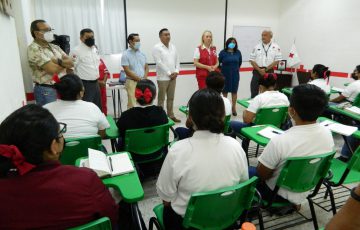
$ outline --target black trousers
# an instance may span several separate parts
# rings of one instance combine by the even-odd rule
[[[84,95],[82,99],[85,101],[91,102],[98,106],[101,111],[102,111],[101,101],[101,97],[100,88],[97,80],[93,81],[88,81],[82,80],[84,87],[85,90]]]
[[[183,220],[182,216],[178,215],[172,208],[171,206],[164,206],[163,218],[165,229],[177,230],[181,230],[184,229],[182,225]]]

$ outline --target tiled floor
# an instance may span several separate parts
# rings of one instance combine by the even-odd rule
[[[148,223],[150,218],[154,215],[152,210],[155,206],[161,202],[161,201],[157,195],[155,187],[156,179],[157,178],[151,179],[144,182],[143,185],[145,196],[143,200],[139,202],[139,207],[142,213],[145,223],[149,224]],[[332,216],[332,214],[325,211],[316,206],[315,206],[319,227],[324,226],[329,220]],[[307,223],[287,229],[300,230],[306,230],[313,229],[313,225],[311,221]],[[185,121],[187,117],[176,109],[175,114],[182,122],[176,125],[176,127],[180,126],[184,126]],[[302,205],[301,209],[301,213],[306,216],[310,217],[310,210],[308,206],[307,202]],[[343,139],[339,136],[335,136],[335,140],[338,153],[343,143]],[[241,120],[243,109],[239,106],[237,107],[238,113],[237,117],[232,117],[232,120]],[[293,218],[295,214],[287,218],[278,220],[275,224],[280,222],[280,223],[289,221]],[[255,166],[257,162],[256,158],[250,158],[250,165]],[[109,150],[109,143],[106,142],[105,144]]]

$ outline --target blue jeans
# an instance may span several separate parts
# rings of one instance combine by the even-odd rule
[[[347,136],[349,137],[345,137],[347,140],[350,146],[354,152],[359,145],[360,144],[360,140],[351,136]],[[344,144],[341,150],[341,156],[345,158],[350,159],[352,157],[352,153],[351,151],[345,143]]]
[[[258,176],[257,171],[257,167],[251,166],[249,166],[248,169],[249,174],[249,178],[253,177],[254,176]]]
[[[46,87],[38,85],[35,85],[34,90],[34,95],[36,103],[37,104],[42,106],[46,104],[51,102],[56,101],[57,97],[57,93],[55,89],[50,87]]]
[[[175,129],[175,131],[178,135],[179,140],[182,140],[188,138],[192,136],[193,132],[192,130],[184,127],[179,127]]]
[[[240,132],[242,128],[252,126],[252,124],[242,122],[238,121],[230,121],[230,126],[232,130],[236,133],[240,133]]]

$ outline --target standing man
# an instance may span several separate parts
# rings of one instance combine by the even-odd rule
[[[54,88],[55,79],[60,76],[60,77],[66,74],[66,70],[70,71],[73,66],[73,62],[59,46],[49,43],[54,40],[54,35],[50,26],[43,20],[36,20],[31,23],[30,30],[34,40],[28,47],[27,53],[28,57],[28,61],[31,71],[33,82],[35,83],[34,90],[34,94],[35,100],[37,105],[44,105],[57,100],[57,96],[56,90]]]
[[[138,81],[142,79],[146,79],[149,71],[148,65],[146,62],[146,58],[145,54],[140,51],[140,46],[141,46],[139,34],[131,33],[127,39],[129,46],[127,50],[123,52],[121,60],[121,64],[125,72],[127,77],[125,85],[127,91],[128,99],[128,106],[127,104],[128,110],[136,105],[135,90]]]
[[[98,81],[99,77],[99,72],[100,58],[98,54],[98,51],[95,45],[94,32],[90,29],[87,28],[80,31],[80,37],[81,43],[70,53],[74,60],[75,72],[81,79],[83,83],[85,90],[83,98],[84,101],[92,102],[99,107],[100,110],[102,110],[100,89]]]
[[[174,98],[176,83],[176,79],[179,73],[180,63],[178,54],[176,49],[174,45],[170,41],[171,38],[169,30],[165,28],[160,30],[159,34],[160,42],[154,46],[152,54],[156,64],[157,80],[159,92],[158,95],[158,105],[164,108],[165,94],[167,98],[167,113],[170,118],[175,122],[182,122],[174,116],[173,107]]]
[[[254,69],[250,87],[251,91],[251,99],[258,95],[259,85],[259,78],[266,73],[273,73],[273,67],[277,65],[280,60],[282,60],[282,55],[280,51],[280,47],[275,43],[271,41],[273,34],[271,30],[264,30],[262,33],[262,42],[255,46],[250,56],[250,62]]]

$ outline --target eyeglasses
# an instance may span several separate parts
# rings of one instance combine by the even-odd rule
[[[67,124],[60,122],[58,123],[60,128],[59,127],[58,137],[62,137],[65,132],[66,134],[67,128]]]

